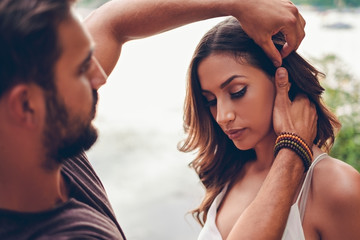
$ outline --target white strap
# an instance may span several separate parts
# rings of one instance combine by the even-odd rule
[[[307,200],[312,178],[313,172],[315,166],[318,162],[326,157],[327,153],[323,153],[319,155],[318,155],[315,160],[314,160],[307,173],[301,189],[297,198],[296,203],[299,207],[300,217],[302,221],[303,219]],[[300,200],[301,198],[301,202]]]

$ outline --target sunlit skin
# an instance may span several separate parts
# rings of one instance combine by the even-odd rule
[[[239,149],[243,150],[254,149],[259,152],[269,148],[269,143],[273,142],[276,136],[272,127],[272,112],[275,95],[275,87],[272,79],[262,71],[248,64],[241,63],[235,60],[233,56],[222,54],[211,55],[200,63],[198,70],[199,77],[203,95],[206,99],[213,117],[223,130]]]
[[[305,34],[303,30],[305,22],[295,7],[288,1],[277,0],[271,1],[266,0],[250,1],[185,1],[160,1],[155,0],[125,1],[111,1],[86,20],[86,24],[97,44],[95,54],[108,75],[113,69],[119,57],[122,45],[127,41],[152,35],[192,22],[230,14],[238,17],[250,31],[256,29],[253,35],[280,66],[281,58],[271,41],[271,34],[281,29],[288,37],[288,47],[284,55],[297,48]],[[28,105],[21,104],[21,99],[16,102],[10,97],[0,98],[0,122],[2,127],[0,131],[0,145],[5,147],[0,149],[2,159],[6,159],[13,167],[11,173],[6,165],[0,166],[0,190],[8,195],[6,199],[0,197],[0,208],[13,209],[20,211],[38,211],[54,207],[53,200],[58,198],[57,193],[60,183],[59,179],[61,166],[54,172],[49,173],[45,177],[43,169],[39,167],[44,159],[44,152],[39,150],[42,146],[41,138],[44,127],[44,105],[44,100],[39,88],[33,91],[29,90],[27,95],[16,95],[29,97]],[[104,71],[91,67],[87,74],[75,75],[75,65],[78,66],[89,58],[92,47],[82,29],[77,26],[76,19],[62,23],[73,29],[66,32],[62,26],[57,35],[66,41],[70,38],[77,40],[79,49],[73,45],[61,46],[65,52],[56,67],[56,84],[59,96],[64,100],[64,104],[71,117],[79,117],[79,121],[86,122],[90,121],[91,115],[91,89],[98,89],[101,84],[105,82],[103,76]],[[21,106],[31,107],[24,118]],[[253,208],[255,212],[265,204],[260,204]],[[279,195],[289,188],[280,187]],[[278,211],[274,211],[270,216],[277,215]],[[66,201],[66,197],[62,191],[61,196]],[[249,222],[253,218],[247,218],[247,227]],[[264,195],[268,190],[273,188],[265,188]],[[268,200],[266,207],[273,202]],[[273,226],[264,228],[274,230]],[[68,46],[73,52],[67,51]],[[65,56],[70,61],[64,61]],[[28,86],[22,86],[26,91]],[[28,186],[34,186],[30,191]],[[58,176],[54,182],[54,175]],[[276,5],[276,8],[267,7]],[[260,5],[266,7],[256,8]],[[40,198],[45,195],[47,199]],[[41,106],[43,111],[39,113]],[[32,131],[35,127],[37,132]]]
[[[95,118],[97,95],[97,88],[104,82],[106,77],[93,55],[93,45],[90,36],[83,27],[78,19],[72,15],[57,27],[60,33],[59,37],[59,41],[61,45],[61,55],[55,66],[55,82],[56,88],[47,93],[47,122],[44,134],[44,147],[47,151],[48,158],[60,162],[64,159],[76,155],[82,151],[89,149],[96,140],[97,132],[90,122]],[[45,164],[49,165],[50,160]]]
[[[93,91],[97,89],[100,85],[106,81],[106,76],[99,64],[93,55],[94,44],[89,34],[83,26],[79,19],[72,12],[68,19],[59,25],[59,38],[62,48],[62,54],[55,66],[55,83],[58,96],[63,102],[69,115],[69,119],[72,124],[67,129],[63,129],[63,134],[76,137],[79,130],[77,127],[86,125],[91,123],[95,116],[94,107]]]
[[[274,160],[273,149],[276,138],[272,125],[272,116],[275,93],[274,81],[261,70],[248,64],[244,61],[238,61],[232,55],[224,54],[213,54],[206,58],[199,64],[198,72],[202,93],[206,100],[212,115],[221,128],[233,142],[237,148],[243,150],[254,149],[256,153],[256,159],[245,164],[234,181],[229,187],[223,200],[217,212],[216,225],[223,239],[227,238],[238,218],[254,200],[265,179]],[[303,224],[304,232],[306,239],[337,239],[346,232],[349,235],[345,239],[356,239],[358,232],[355,222],[350,224],[348,219],[359,219],[360,214],[359,207],[354,205],[356,201],[360,196],[358,191],[353,191],[353,186],[360,183],[359,173],[350,166],[329,156],[325,159],[317,164],[314,170],[312,183],[307,201]],[[318,148],[313,146],[314,158],[323,152]]]
[[[0,187],[2,191],[7,193],[7,198],[0,198],[0,208],[26,212],[32,212],[50,209],[67,200],[67,188],[61,173],[61,165],[50,169],[44,169],[43,163],[50,160],[46,157],[46,149],[43,144],[43,133],[46,126],[46,114],[45,104],[46,100],[44,90],[33,84],[22,84],[15,87],[2,97],[0,102],[2,113],[1,121],[3,126],[2,132],[5,137],[1,139],[2,143],[6,141],[8,147],[6,151],[2,151],[2,168],[7,170],[0,174]],[[75,119],[77,123],[87,124],[93,120],[93,100],[92,91],[99,86],[94,83],[105,82],[105,77],[101,78],[103,72],[94,61],[92,54],[93,45],[89,36],[77,18],[72,13],[68,19],[60,24],[58,30],[62,53],[55,66],[55,83],[57,90],[57,95],[62,99],[69,114],[70,121]],[[77,127],[71,126],[68,130],[63,129],[62,135],[73,134]]]
[[[222,236],[227,236],[230,231],[233,224],[241,214],[254,198],[268,172],[273,160],[273,149],[276,136],[272,126],[272,114],[275,95],[275,88],[273,79],[263,71],[248,64],[244,61],[236,60],[233,55],[225,54],[213,54],[203,60],[200,64],[198,70],[200,83],[203,95],[206,99],[212,115],[222,129],[234,143],[237,148],[242,150],[255,149],[257,157],[256,161],[247,164],[239,175],[239,179],[243,178],[242,181],[236,181],[238,186],[230,189],[224,201],[226,204],[224,208],[220,209],[217,220],[217,225]],[[247,192],[247,194],[237,194],[238,190]],[[230,208],[234,203],[238,207],[230,209]]]
[[[63,50],[62,55],[56,65],[55,71],[57,88],[58,93],[62,97],[67,108],[70,116],[78,116],[83,121],[91,121],[91,116],[90,118],[93,100],[92,92],[93,88],[91,84],[90,79],[92,78],[91,71],[97,67],[93,61],[93,45],[89,35],[82,26],[78,19],[73,17],[59,26],[60,40],[62,42]]]

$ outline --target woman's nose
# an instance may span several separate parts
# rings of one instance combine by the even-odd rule
[[[227,106],[224,104],[219,104],[219,100],[218,102],[217,111],[216,120],[218,123],[219,124],[223,125],[228,123],[234,120],[235,118],[235,113],[231,107]]]

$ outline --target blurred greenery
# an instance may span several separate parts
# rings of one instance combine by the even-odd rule
[[[326,80],[322,80],[322,84],[325,89],[324,98],[325,102],[338,117],[342,125],[342,127],[336,138],[335,142],[330,154],[334,157],[342,160],[348,163],[360,171],[360,80],[355,78],[346,67],[346,65],[337,56],[329,54],[319,59],[314,59],[314,62],[319,63],[319,68],[323,70],[326,75]]]

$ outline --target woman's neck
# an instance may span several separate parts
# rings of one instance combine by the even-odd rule
[[[254,149],[256,153],[256,161],[251,162],[253,163],[254,170],[259,170],[259,171],[271,169],[270,168],[274,160],[274,147],[277,136],[275,132],[271,131],[256,145]]]

